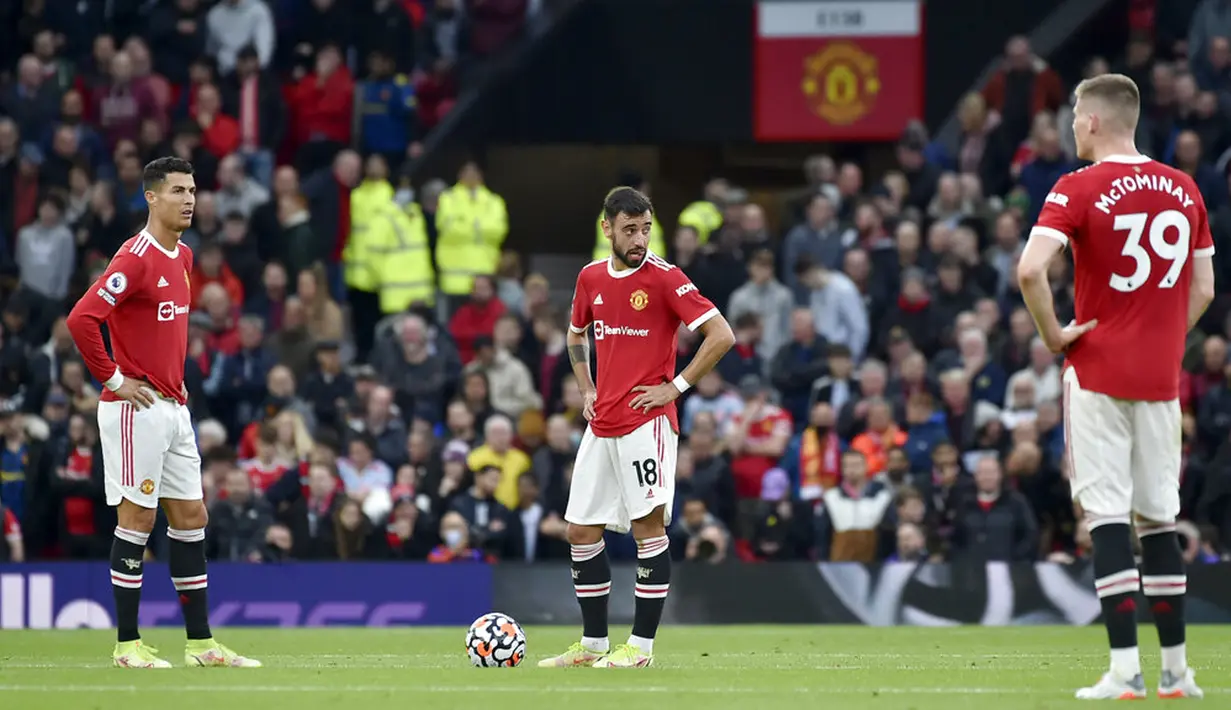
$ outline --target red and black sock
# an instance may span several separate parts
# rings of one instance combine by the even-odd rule
[[[116,615],[117,641],[122,642],[139,640],[138,620],[143,576],[143,565],[148,533],[135,531],[117,527],[114,532],[114,536],[110,559],[110,571]]]
[[[205,549],[205,532],[203,528],[192,530],[168,529],[167,535],[170,540],[168,560],[170,574],[179,598],[185,623],[186,635],[189,640],[204,640],[212,637],[208,619],[208,582]]]

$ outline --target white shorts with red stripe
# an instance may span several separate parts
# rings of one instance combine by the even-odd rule
[[[145,508],[156,508],[160,499],[200,500],[203,496],[200,459],[189,409],[173,401],[157,399],[152,407],[139,410],[129,403],[120,401],[103,401],[99,403],[97,415],[104,465],[105,490],[108,505],[117,506],[123,498]]]
[[[1102,517],[1125,516],[1135,513],[1149,520],[1173,521],[1180,511],[1179,489],[1182,448],[1182,417],[1179,401],[1129,401],[1082,389],[1075,370],[1069,366],[1063,376],[1065,434],[1072,495],[1087,515]]]
[[[664,415],[651,420],[626,435],[614,437],[597,437],[588,427],[582,438],[574,464],[565,518],[567,522],[582,525],[602,525],[613,531],[625,533],[631,529],[631,522],[649,516],[658,506],[665,506],[665,525],[670,523],[673,499],[678,436],[671,427],[669,419]]]

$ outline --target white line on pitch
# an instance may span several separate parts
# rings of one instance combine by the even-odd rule
[[[0,691],[12,692],[83,693],[180,693],[184,692],[215,693],[245,693],[258,692],[281,693],[380,693],[399,692],[433,694],[474,693],[535,693],[578,694],[601,693],[688,694],[796,694],[800,693],[841,694],[927,694],[988,695],[1013,694],[1047,695],[1068,694],[1064,689],[972,687],[889,687],[867,688],[842,687],[798,688],[752,688],[746,687],[708,688],[687,688],[650,686],[626,687],[557,686],[553,687],[473,685],[467,686],[370,685],[305,686],[301,685],[242,685],[228,686],[194,685],[153,686],[149,685],[42,685],[0,684]],[[1206,693],[1225,694],[1228,689],[1207,689]]]

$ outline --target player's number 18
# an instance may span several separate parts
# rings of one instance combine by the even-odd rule
[[[648,458],[642,461],[638,461],[634,460],[632,463],[635,470],[638,481],[639,487],[652,486],[656,485],[658,481],[657,463],[653,458]]]
[[[1152,264],[1149,252],[1141,242],[1148,225],[1148,239],[1149,249],[1160,258],[1172,262],[1166,273],[1158,284],[1158,288],[1171,288],[1175,286],[1188,258],[1191,229],[1188,217],[1178,210],[1166,210],[1152,217],[1145,213],[1120,214],[1115,216],[1114,227],[1115,231],[1129,231],[1121,254],[1135,260],[1135,270],[1127,277],[1114,272],[1110,278],[1110,286],[1118,291],[1127,293],[1137,290],[1149,280]],[[1167,230],[1173,228],[1177,231],[1174,242],[1167,242],[1166,237]]]

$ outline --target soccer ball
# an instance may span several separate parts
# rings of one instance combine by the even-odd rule
[[[519,624],[509,616],[498,612],[491,612],[474,621],[469,628],[466,637],[466,650],[472,664],[477,667],[514,667],[520,664],[525,657],[526,647],[525,635]]]

